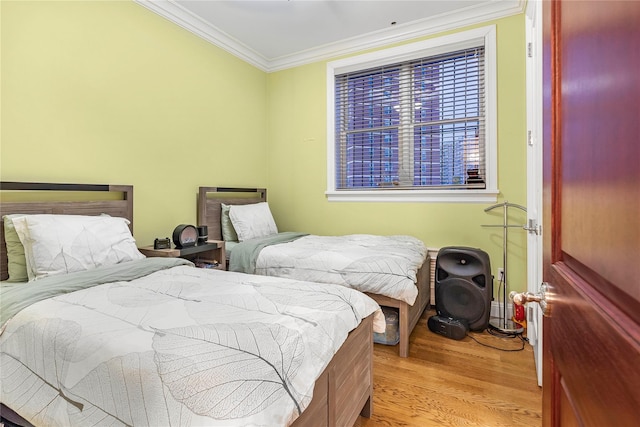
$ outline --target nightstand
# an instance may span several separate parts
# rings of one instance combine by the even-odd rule
[[[206,267],[222,270],[226,270],[225,246],[224,241],[209,240],[204,243],[201,243],[194,246],[186,247],[180,249],[176,248],[168,249],[154,249],[153,245],[138,248],[141,253],[148,257],[178,257],[190,260],[198,266],[212,265],[216,261],[219,263],[214,267]]]

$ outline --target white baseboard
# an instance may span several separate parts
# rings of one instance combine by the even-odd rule
[[[490,317],[495,318],[502,318],[503,303],[496,301],[492,301],[491,304],[491,308]],[[507,304],[507,319],[511,319],[513,315],[513,304]]]

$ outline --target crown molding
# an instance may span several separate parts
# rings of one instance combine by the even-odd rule
[[[523,13],[526,6],[526,0],[496,0],[480,5],[467,7],[454,12],[442,14],[409,23],[320,46],[315,48],[276,58],[266,58],[254,50],[190,12],[172,0],[135,0],[133,1],[252,65],[266,72],[274,72],[367,50],[385,46],[481,23]]]
[[[171,0],[132,0],[136,3],[146,8],[203,39],[219,47],[246,62],[264,71],[269,71],[269,61],[257,52],[189,11],[178,4]]]

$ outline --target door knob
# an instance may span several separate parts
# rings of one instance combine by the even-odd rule
[[[540,287],[539,292],[534,294],[530,292],[518,293],[514,291],[510,292],[509,297],[515,304],[519,305],[523,305],[530,302],[537,302],[540,306],[543,315],[547,317],[550,313],[550,310],[547,298],[549,290],[549,283],[543,282]]]

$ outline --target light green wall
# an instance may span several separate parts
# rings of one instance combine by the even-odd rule
[[[410,234],[422,239],[431,249],[446,246],[467,246],[481,248],[490,254],[494,275],[498,278],[497,269],[503,266],[502,246],[502,229],[483,228],[481,224],[502,224],[502,210],[489,214],[483,210],[491,204],[449,203],[364,203],[328,202],[325,194],[327,177],[326,154],[326,62],[324,61],[269,74],[269,101],[268,183],[270,203],[279,228],[323,234],[364,233],[391,234]],[[526,176],[525,51],[524,14],[491,22],[497,26],[498,90],[498,108],[499,202],[506,200],[526,206]],[[511,229],[509,235],[508,275],[510,290],[526,290],[526,233],[519,229]],[[511,223],[524,223],[525,215],[514,212]]]
[[[499,230],[482,228],[480,224],[501,222],[501,217],[485,214],[483,204],[402,203],[329,203],[326,199],[326,129],[325,61],[270,74],[266,74],[132,2],[38,2],[0,2],[1,45],[0,176],[1,180],[127,184],[135,185],[135,236],[140,244],[150,244],[154,237],[169,235],[178,223],[196,223],[196,190],[199,185],[267,186],[270,202],[280,229],[329,234],[370,232],[380,234],[407,233],[422,239],[430,247],[461,245],[484,248],[490,255],[494,272],[502,265],[502,236]],[[521,15],[496,21],[498,46],[498,77],[499,199],[526,204],[524,38],[524,19]],[[521,230],[510,232],[509,275],[511,289],[526,290],[526,236]]]
[[[140,244],[151,244],[154,237],[169,235],[178,223],[196,223],[196,196],[199,185],[253,185],[266,183],[266,74],[133,2],[28,2],[3,1],[1,13],[2,90],[0,172],[2,180],[56,182],[131,184],[135,187],[134,206],[135,237]]]

